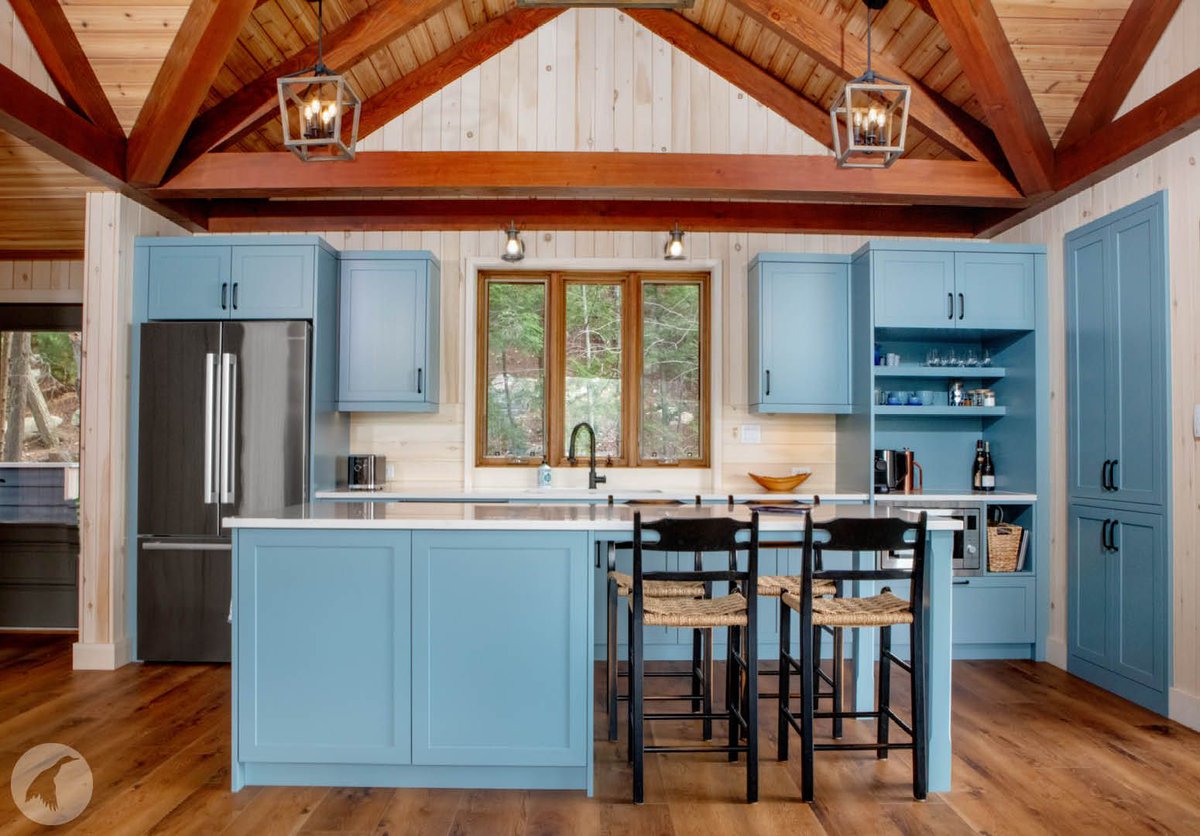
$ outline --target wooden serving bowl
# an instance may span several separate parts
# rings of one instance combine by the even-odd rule
[[[769,492],[788,492],[795,489],[807,480],[811,475],[811,471],[787,476],[776,477],[761,475],[753,473],[748,474],[753,480]]]

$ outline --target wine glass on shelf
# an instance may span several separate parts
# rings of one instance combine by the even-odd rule
[[[993,363],[992,358],[988,349],[985,347],[982,351],[982,357],[979,364],[983,367],[991,367]]]
[[[941,358],[937,349],[931,349],[927,352],[926,361],[926,365],[930,367],[937,367],[941,366],[942,362]]]
[[[975,367],[979,366],[980,362],[977,350],[973,348],[968,348],[964,360],[964,365],[968,367]]]
[[[955,349],[952,348],[947,350],[946,354],[943,356],[942,365],[949,367],[954,367],[960,365],[960,362],[957,357]]]

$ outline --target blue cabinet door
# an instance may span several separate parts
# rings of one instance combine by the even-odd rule
[[[1036,580],[1032,577],[985,577],[956,578],[953,593],[953,642],[955,646],[987,644],[1007,645],[1016,644],[1032,644],[1036,639]]]
[[[1103,483],[1105,464],[1110,458],[1109,407],[1110,403],[1109,368],[1112,353],[1109,336],[1109,303],[1105,276],[1109,247],[1107,232],[1102,229],[1092,234],[1067,241],[1066,270],[1068,436],[1068,493],[1074,499],[1100,499],[1107,496]]]
[[[1113,526],[1110,538],[1116,549],[1109,553],[1110,587],[1112,594],[1109,611],[1109,669],[1142,685],[1158,690],[1166,688],[1168,612],[1166,550],[1162,517],[1156,514],[1125,511],[1112,511]]]
[[[232,251],[232,284],[230,301],[233,319],[256,320],[301,320],[314,318],[315,247],[309,245],[293,246],[263,246],[247,245],[234,247]]]
[[[231,247],[210,245],[150,247],[148,263],[148,315],[151,320],[216,320],[230,318],[231,264]]]
[[[421,260],[349,260],[341,263],[340,300],[339,402],[343,409],[403,409],[406,404],[425,403],[429,395],[429,381],[433,373],[427,361],[427,303],[429,299],[428,262]]]
[[[958,313],[955,291],[955,254],[949,252],[891,251],[878,251],[873,253],[873,286],[875,325],[881,327],[954,328]]]
[[[1036,326],[1036,294],[1035,259],[1032,254],[997,252],[960,252],[955,254],[956,326],[961,328],[1005,330],[1033,330]]]
[[[1160,208],[1155,205],[1124,218],[1109,227],[1110,253],[1107,275],[1111,288],[1110,340],[1112,349],[1108,395],[1110,457],[1113,461],[1113,481],[1118,490],[1109,492],[1110,499],[1160,506],[1166,500],[1166,413],[1168,409],[1166,337],[1168,319]]]
[[[589,720],[592,709],[589,593],[593,565],[588,534],[568,532],[445,532],[414,532],[413,539],[413,763],[431,765],[544,766],[586,766],[590,747]]]
[[[410,627],[411,535],[407,532],[388,532],[244,530],[238,533],[236,559],[235,668],[238,686],[237,727],[239,760],[249,762],[406,764],[411,762],[410,727]]]
[[[1109,667],[1111,655],[1110,603],[1113,597],[1113,574],[1110,568],[1110,553],[1104,544],[1112,512],[1103,508],[1078,505],[1072,505],[1069,512],[1068,545],[1068,653],[1102,668]]]
[[[758,307],[749,314],[755,319],[758,344],[749,350],[759,352],[751,383],[750,402],[759,412],[804,412],[841,413],[850,411],[850,287],[848,262],[844,261],[761,262],[751,277],[751,295]]]

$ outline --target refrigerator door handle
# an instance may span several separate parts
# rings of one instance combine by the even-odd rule
[[[142,551],[231,551],[232,547],[231,543],[185,542],[180,543],[165,541],[146,541],[141,544]]]
[[[214,468],[215,463],[214,456],[216,444],[215,435],[216,378],[218,373],[216,355],[208,352],[205,356],[204,453],[203,479],[204,483],[204,504],[212,504],[217,502]]]
[[[231,503],[235,501],[235,466],[237,453],[235,436],[236,392],[236,356],[231,353],[222,353],[221,432],[220,481],[220,502]]]

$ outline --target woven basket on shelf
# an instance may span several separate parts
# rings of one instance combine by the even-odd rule
[[[987,527],[987,553],[988,571],[998,573],[1007,573],[1016,571],[1019,558],[1020,547],[1023,531],[1021,526],[1004,523],[989,523]]]

